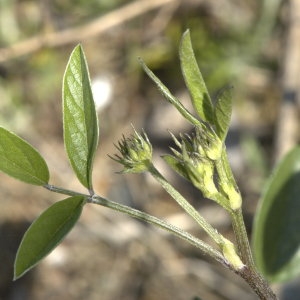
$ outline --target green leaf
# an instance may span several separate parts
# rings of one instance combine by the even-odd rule
[[[92,167],[94,156],[98,143],[98,121],[91,89],[88,69],[84,53],[81,45],[76,46],[71,55],[64,75],[63,84],[63,112],[64,134],[64,140],[66,149],[71,165],[79,180],[88,189],[92,190]]]
[[[300,274],[300,233],[299,235],[300,222],[300,147],[297,147],[287,154],[275,170],[268,183],[265,191],[260,201],[259,208],[255,217],[253,241],[254,254],[258,268],[267,279],[272,282],[281,282],[293,279]]]
[[[0,170],[5,173],[22,181],[27,183],[41,186],[49,182],[49,171],[47,165],[45,161],[38,152],[38,151],[25,141],[16,135],[12,133],[1,127],[0,128]]]
[[[232,101],[231,88],[225,88],[218,95],[214,111],[215,123],[216,128],[216,132],[222,141],[224,141],[227,135],[231,119],[232,109]]]
[[[208,122],[212,125],[214,124],[213,109],[213,105],[209,94],[196,60],[192,46],[189,29],[182,36],[179,54],[180,57],[181,67],[185,82],[191,96],[193,105],[195,110],[199,116],[202,120]]]
[[[14,280],[18,279],[37,264],[42,259],[52,251],[62,240],[73,227],[81,215],[82,209],[85,202],[85,198],[81,196],[74,196],[56,203],[51,206],[38,217],[32,224],[26,232],[21,242],[16,256],[14,270]]]
[[[157,86],[159,90],[166,99],[168,101],[175,107],[184,118],[192,124],[194,125],[198,125],[200,124],[199,120],[196,119],[182,104],[177,98],[173,96],[169,90],[156,76],[146,65],[142,60],[143,59],[139,59],[140,62],[143,68],[146,73],[152,80]]]
[[[177,173],[186,179],[190,181],[190,178],[187,172],[185,166],[184,168],[183,164],[178,161],[174,156],[170,155],[166,154],[168,155],[163,155],[162,157],[165,162]]]

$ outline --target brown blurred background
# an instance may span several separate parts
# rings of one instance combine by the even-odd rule
[[[131,123],[138,131],[144,128],[154,145],[156,165],[166,176],[201,212],[222,233],[232,239],[228,216],[219,207],[204,198],[192,187],[169,170],[158,156],[169,151],[168,147],[172,144],[168,130],[176,134],[192,130],[174,109],[165,101],[142,70],[136,58],[141,57],[163,82],[188,106],[190,101],[179,70],[178,47],[182,33],[189,27],[197,59],[211,95],[215,97],[220,89],[229,84],[233,86],[234,108],[232,124],[227,142],[231,163],[244,198],[244,211],[246,224],[250,237],[253,216],[263,185],[273,166],[288,149],[298,142],[298,103],[297,94],[300,86],[299,1],[259,0],[220,0],[216,1],[196,0],[144,0],[136,1],[114,0],[75,0],[8,1],[2,0],[0,4],[0,125],[19,134],[35,146],[45,158],[50,168],[52,184],[75,190],[82,190],[71,170],[63,147],[61,112],[61,87],[64,70],[73,47],[82,42],[87,58],[100,119],[100,144],[94,168],[94,185],[98,194],[166,219],[206,240],[206,236],[148,175],[119,175],[120,166],[106,156],[115,153],[114,144],[124,135],[131,133]],[[239,299],[248,300],[257,298],[240,279],[215,263],[211,263],[188,244],[145,224],[104,208],[87,205],[79,222],[61,245],[35,268],[18,281],[12,282],[13,260],[22,235],[31,222],[47,207],[63,197],[37,187],[32,187],[0,174],[0,300],[26,299],[35,300],[41,299],[166,300],[193,300],[197,296],[204,300]],[[283,287],[275,286],[282,299],[297,299],[296,282]]]

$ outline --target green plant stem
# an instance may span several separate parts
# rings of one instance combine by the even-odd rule
[[[66,195],[73,196],[82,196],[87,198],[91,196],[89,195],[80,193],[66,189],[54,186],[55,185],[45,184],[43,187],[52,192],[53,192]]]
[[[276,296],[265,279],[261,276],[256,267],[253,258],[251,248],[249,242],[248,236],[246,230],[241,208],[231,213],[231,217],[233,229],[235,236],[239,254],[243,262],[247,266],[238,273],[251,287],[259,297],[260,299],[267,300],[274,300],[278,298]]]
[[[236,272],[251,286],[251,287],[260,299],[267,300],[274,300],[278,298],[276,296],[265,279],[261,276],[256,267],[254,262],[250,245],[244,221],[241,207],[234,210],[229,211],[230,213],[232,225],[236,241],[238,253],[246,267]],[[223,177],[223,179],[228,180],[228,183],[235,187],[236,191],[239,191],[233,175],[229,164],[227,154],[224,146],[221,159],[216,166],[219,176]]]
[[[122,212],[130,216],[149,223],[157,226],[163,229],[172,233],[178,237],[186,241],[201,250],[203,254],[207,255],[219,262],[224,266],[229,269],[241,276],[249,285],[258,296],[262,300],[277,300],[276,296],[270,288],[268,284],[260,275],[256,270],[246,267],[240,270],[234,270],[226,261],[221,253],[202,241],[190,234],[162,220],[150,215],[140,211],[115,202],[110,201],[95,194],[91,199],[91,203],[93,203],[110,208],[117,211]]]
[[[218,175],[220,175],[226,178],[227,178],[228,182],[230,182],[235,188],[238,192],[238,187],[237,185],[230,166],[229,162],[225,145],[224,144],[221,156],[221,160],[218,162],[221,164],[217,164],[218,174],[219,172],[222,173]]]
[[[132,208],[106,199],[97,195],[90,198],[90,203],[92,203],[110,208],[116,211],[124,213],[132,217],[146,222],[157,226],[169,232],[193,245],[201,250],[203,254],[204,254],[219,262],[226,267],[232,269],[223,256],[220,252],[196,237],[181,229],[160,219],[148,214],[138,210]]]
[[[236,240],[239,255],[243,262],[248,268],[252,270],[256,270],[256,269],[252,255],[251,249],[243,218],[241,205],[242,201],[240,203],[236,209],[231,208],[229,211],[231,218],[232,225]],[[225,147],[224,146],[222,153],[221,159],[216,162],[216,168],[219,176],[219,180],[224,182],[224,184],[234,187],[239,198],[241,197],[239,192],[231,169],[229,165],[228,159]],[[232,202],[229,198],[229,203],[233,203]]]
[[[140,220],[157,226],[167,231],[172,233],[178,237],[186,241],[201,250],[203,254],[209,256],[213,259],[219,262],[227,268],[232,269],[225,258],[220,252],[196,237],[185,231],[179,228],[160,219],[148,214],[138,210],[125,205],[120,204],[109,200],[95,194],[91,196],[91,195],[84,194],[51,185],[47,184],[43,186],[50,191],[61,194],[72,196],[77,196],[79,195],[87,198],[87,202],[107,207],[119,212],[121,212]]]
[[[247,265],[244,269],[236,270],[232,268],[232,267],[220,252],[196,237],[185,231],[177,227],[151,215],[124,205],[108,200],[95,194],[93,195],[84,194],[47,184],[43,186],[50,191],[61,194],[72,196],[81,196],[86,197],[88,203],[100,205],[128,215],[132,217],[151,224],[163,229],[184,240],[194,246],[200,249],[202,253],[217,261],[227,268],[241,276],[249,285],[261,300],[277,300],[276,296],[270,288],[268,284],[260,275],[256,270],[254,264],[250,269]],[[245,230],[243,231],[237,231],[241,245],[246,239],[248,246],[249,244],[246,232]],[[239,223],[244,228],[244,224],[242,216],[237,217],[233,217],[233,222],[237,227]],[[250,250],[251,260],[253,262],[252,256]]]
[[[223,244],[225,239],[222,235],[218,233],[216,229],[211,226],[199,213],[173,186],[167,181],[155,167],[152,163],[151,163],[148,169],[150,173],[161,185],[174,200],[193,218],[205,231],[219,246]]]
[[[235,272],[240,275],[249,285],[258,296],[261,300],[276,300],[277,298],[267,282],[260,274],[257,269],[254,262],[251,249],[249,242],[248,236],[246,230],[241,208],[230,213],[231,217],[232,225],[237,245],[238,253],[242,261],[245,265],[245,267]]]
[[[248,237],[246,230],[244,221],[242,213],[242,209],[239,209],[231,213],[231,217],[232,225],[236,240],[238,251],[241,258],[244,263],[249,269],[256,270]]]

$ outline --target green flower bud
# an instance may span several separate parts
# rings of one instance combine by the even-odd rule
[[[177,160],[177,167],[174,169],[187,179],[192,182],[194,186],[198,188],[203,194],[205,197],[212,198],[218,191],[215,185],[213,177],[214,173],[214,164],[211,159],[207,158],[205,150],[200,143],[203,142],[199,135],[200,132],[196,130],[196,134],[192,136],[186,135],[181,135],[181,143],[172,135],[176,145],[180,148],[181,152],[173,149],[172,150],[175,155],[173,159]],[[173,164],[174,167],[174,161]]]
[[[235,270],[240,270],[245,267],[245,266],[238,255],[236,251],[235,247],[233,243],[226,239],[224,239],[224,243],[221,246],[222,252],[224,256],[230,264]]]
[[[222,152],[223,144],[222,142],[214,131],[210,126],[203,123],[201,126],[197,126],[196,129],[196,142],[198,145],[198,151],[203,155],[203,151],[204,152],[206,157],[214,161],[220,159]]]
[[[197,176],[199,184],[198,185],[204,196],[208,197],[208,198],[212,195],[213,195],[219,192],[218,191],[216,187],[213,179],[214,171],[214,166],[211,161],[210,161],[206,159],[203,159],[199,161],[197,166],[196,167],[197,172]]]
[[[236,210],[240,208],[242,204],[242,199],[240,193],[231,185],[227,183],[220,183],[220,185],[222,189],[226,194],[229,200],[229,204],[231,209],[234,210]]]
[[[218,193],[218,191],[215,185],[215,183],[213,179],[213,176],[209,174],[205,174],[204,178],[203,179],[203,185],[204,185],[203,189],[205,190],[204,195],[210,198],[212,196]]]
[[[110,157],[124,166],[122,173],[140,173],[148,170],[152,160],[152,147],[146,134],[143,131],[143,136],[139,134],[134,130],[134,134],[128,138],[123,137],[123,138],[116,146],[120,153],[120,155],[116,154],[115,157]]]

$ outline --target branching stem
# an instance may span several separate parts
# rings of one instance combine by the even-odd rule
[[[135,218],[157,226],[167,231],[172,233],[178,237],[186,241],[201,250],[203,254],[209,256],[224,265],[225,267],[230,268],[227,262],[223,256],[220,252],[196,237],[181,229],[160,219],[148,214],[138,210],[132,208],[106,199],[97,195],[95,195],[91,198],[90,202],[96,204],[107,207],[112,209],[126,214],[130,216]]]
[[[174,187],[169,183],[155,167],[152,163],[148,169],[151,174],[161,185],[176,202],[193,218],[218,245],[222,245],[225,239],[222,235],[218,233],[216,229],[211,226],[200,214]]]
[[[88,203],[91,203],[107,207],[116,211],[124,213],[132,217],[148,223],[152,224],[169,232],[193,245],[201,250],[203,254],[208,256],[217,261],[226,267],[232,269],[224,257],[220,252],[201,240],[187,232],[163,220],[138,210],[130,207],[104,198],[96,194],[92,195],[84,194],[51,185],[48,184],[43,187],[56,193],[72,196],[81,196],[86,197]]]
[[[241,228],[244,228],[244,224],[241,212],[239,216],[232,216],[235,232],[237,235],[237,243],[242,246],[239,250],[244,260],[248,261],[248,265],[244,268],[240,270],[234,270],[227,260],[224,257],[221,252],[215,249],[206,243],[189,233],[165,221],[143,212],[125,205],[114,202],[95,194],[94,195],[84,194],[47,184],[43,187],[53,192],[70,196],[82,196],[86,198],[88,203],[91,203],[103,206],[128,215],[132,217],[151,224],[171,233],[198,248],[204,255],[208,256],[239,275],[247,282],[259,297],[261,300],[276,300],[277,298],[267,283],[255,269],[247,236],[245,229],[242,233]],[[176,192],[182,197],[162,176],[155,168],[156,172],[155,176],[159,181],[164,183],[164,188],[166,187],[177,196]],[[246,255],[242,253],[249,253]]]

